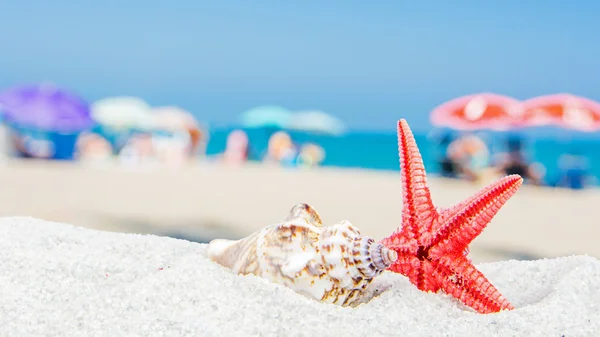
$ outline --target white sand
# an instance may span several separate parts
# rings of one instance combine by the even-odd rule
[[[386,273],[377,279],[377,287],[391,287],[374,300],[355,309],[323,304],[301,296],[286,288],[253,276],[239,276],[205,258],[206,245],[163,237],[103,232],[28,218],[1,218],[0,223],[0,336],[325,336],[600,336],[600,261],[592,257],[580,256],[524,262],[511,261],[482,264],[478,267],[517,308],[513,311],[487,315],[481,315],[470,311],[448,296],[421,292],[400,275]]]

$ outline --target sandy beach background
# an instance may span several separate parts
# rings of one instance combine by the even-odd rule
[[[378,239],[392,232],[400,224],[402,195],[399,172],[322,168],[310,170],[289,169],[262,165],[247,165],[243,167],[224,167],[215,163],[194,164],[183,168],[154,167],[128,169],[116,166],[90,167],[75,163],[23,161],[10,161],[0,166],[0,216],[28,216],[106,231],[165,235],[204,243],[216,237],[239,238],[260,228],[280,221],[295,203],[307,202],[319,211],[325,223],[331,224],[347,218],[364,233]],[[472,243],[470,256],[476,263],[515,259],[551,258],[575,254],[587,254],[600,258],[599,234],[600,228],[594,207],[600,204],[600,193],[596,190],[574,191],[524,186],[499,213],[485,231]],[[451,206],[476,191],[481,185],[430,177],[429,181],[435,203],[439,206]]]

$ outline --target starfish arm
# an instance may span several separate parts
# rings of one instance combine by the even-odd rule
[[[402,230],[406,231],[419,241],[423,233],[428,232],[433,219],[437,217],[437,212],[433,204],[426,179],[426,174],[422,158],[411,130],[405,120],[401,119],[398,123],[397,129],[398,133],[398,143],[403,194]]]
[[[495,184],[490,184],[480,189],[477,193],[470,196],[466,199],[462,201],[458,204],[450,208],[446,208],[438,207],[438,212],[440,216],[433,226],[432,231],[434,233],[439,232],[442,226],[450,219],[454,217],[464,209],[475,201],[479,197],[484,194],[489,193],[495,186]]]
[[[438,232],[431,244],[433,247],[431,253],[433,255],[440,255],[458,250],[463,251],[473,239],[479,235],[500,209],[517,191],[522,184],[523,180],[519,175],[512,175],[503,178],[478,192],[468,203],[461,203],[440,216],[441,225]]]
[[[451,256],[447,255],[437,261],[436,273],[439,277],[441,288],[448,294],[459,300],[479,313],[489,313],[498,312],[502,310],[512,310],[514,308],[489,281],[479,270],[477,270],[467,258],[461,255]]]
[[[429,260],[425,260],[422,264],[421,269],[422,271],[419,279],[420,283],[416,286],[423,291],[436,292],[442,289],[441,278],[437,277],[436,268],[436,264]]]

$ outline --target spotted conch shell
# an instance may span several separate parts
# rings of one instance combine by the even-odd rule
[[[397,258],[396,252],[388,249],[371,238],[360,234],[359,230],[346,221],[330,226],[323,226],[319,214],[307,204],[298,204],[292,208],[284,222],[264,228],[238,241],[219,239],[210,242],[207,251],[209,258],[239,274],[253,274],[286,286],[303,295],[324,302],[347,306],[355,306],[367,300],[367,287],[373,279],[392,264]]]

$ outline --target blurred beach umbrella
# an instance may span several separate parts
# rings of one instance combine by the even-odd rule
[[[261,106],[249,110],[241,114],[241,119],[242,125],[247,128],[277,128],[284,129],[288,127],[292,113],[288,110],[282,107],[276,106]]]
[[[179,107],[173,106],[165,106],[151,109],[154,128],[155,130],[166,131],[171,133],[184,132],[189,133],[192,150],[195,154],[198,150],[205,151],[199,147],[201,145],[205,146],[208,140],[208,133],[205,126],[201,125],[195,117],[188,111]]]
[[[199,128],[199,124],[196,118],[189,112],[179,107],[173,106],[165,106],[151,109],[151,113],[153,120],[154,128],[174,132],[184,130],[197,129]]]
[[[32,128],[39,130],[70,133],[71,132],[79,132],[93,127],[94,123],[91,117],[88,103],[76,94],[60,88],[53,84],[44,83],[14,87],[0,93],[0,109],[5,120],[10,124],[21,127]]]
[[[346,128],[342,121],[326,113],[319,111],[300,111],[292,114],[289,122],[288,129],[314,132],[338,135],[345,132]]]
[[[586,98],[564,93],[558,94],[539,96],[527,100],[522,103],[523,109],[522,119],[521,123],[527,126],[537,126],[556,125],[565,128],[574,130],[591,132],[600,129],[600,103]]]
[[[459,130],[474,130],[479,129],[506,130],[515,126],[521,113],[521,105],[519,101],[511,97],[492,93],[482,93],[464,96],[449,101],[438,106],[431,112],[430,119],[433,125],[440,127],[447,127]]]
[[[101,125],[107,126],[117,130],[127,130],[132,129],[147,130],[152,127],[153,120],[150,112],[151,106],[141,98],[126,96],[119,96],[115,97],[105,98],[97,101],[92,104],[91,109],[92,118]]]

